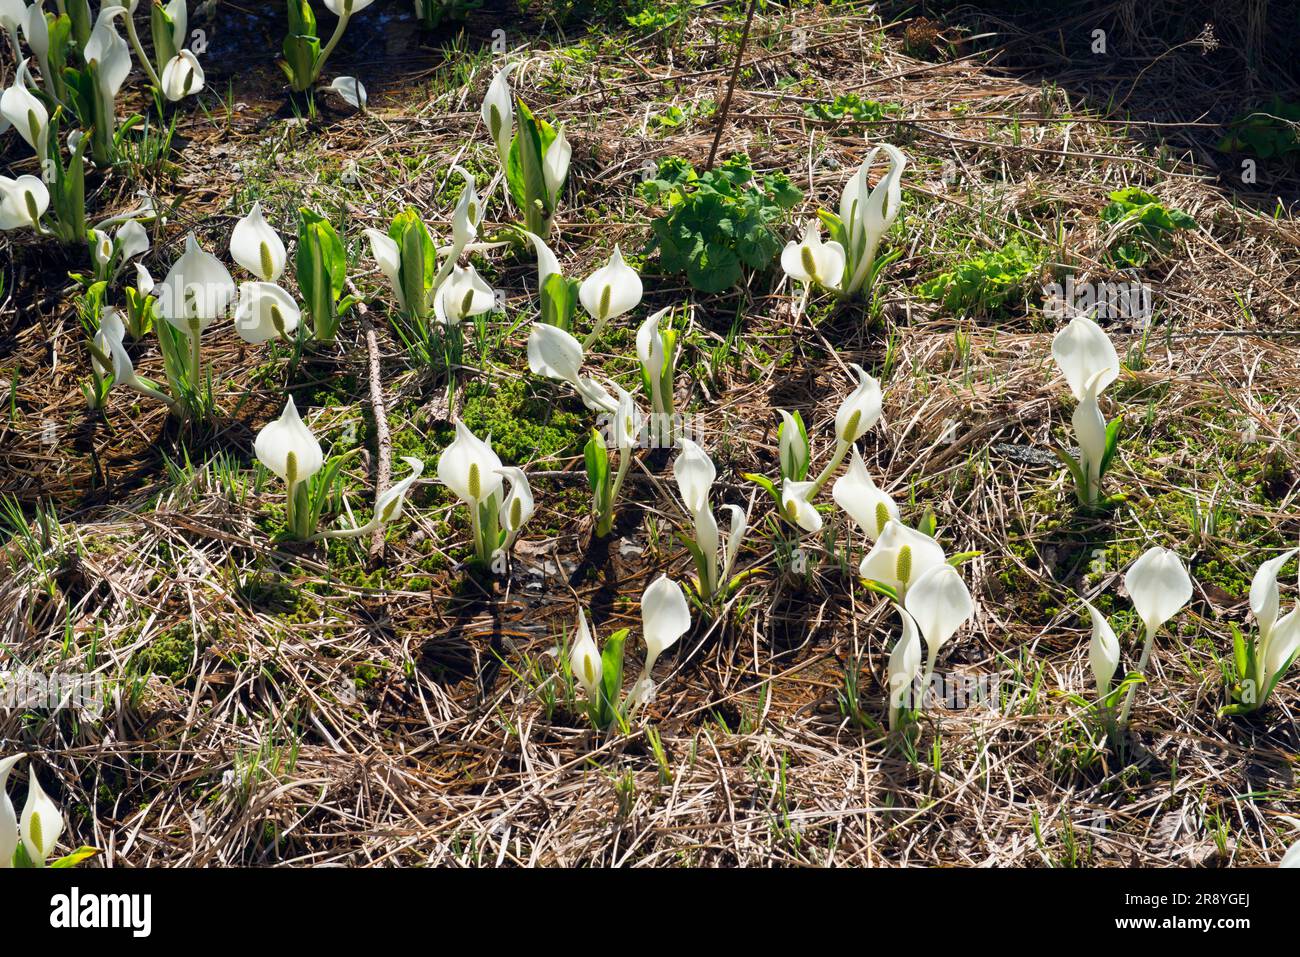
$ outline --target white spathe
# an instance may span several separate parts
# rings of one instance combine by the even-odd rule
[[[1126,573],[1124,581],[1131,600],[1145,626],[1148,640],[1169,620],[1185,606],[1192,596],[1193,590],[1192,582],[1179,556],[1171,550],[1154,545],[1135,561]]]
[[[846,443],[854,442],[874,426],[881,416],[883,397],[879,381],[868,373],[859,365],[850,363],[850,368],[857,373],[859,381],[855,389],[846,397],[837,411],[835,422],[837,440]]]
[[[836,480],[832,488],[832,498],[873,541],[879,537],[885,525],[891,520],[898,521],[900,516],[899,508],[892,498],[875,484],[867,470],[858,448],[855,444],[851,450],[850,464],[846,473]]]
[[[574,642],[570,654],[570,667],[575,678],[582,687],[589,701],[597,703],[603,671],[601,656],[587,623],[585,614],[579,609]]]
[[[842,280],[846,264],[845,252],[841,244],[835,241],[823,242],[820,236],[818,222],[814,219],[808,219],[805,224],[804,232],[800,242],[790,241],[781,254],[781,264],[785,273],[795,280],[806,283],[814,282],[829,290],[838,288]]]
[[[39,222],[50,204],[50,195],[46,186],[37,176],[25,175],[13,179],[0,175],[0,230],[23,228],[39,229]]]
[[[716,467],[706,452],[695,441],[682,436],[678,441],[680,451],[673,463],[673,472],[683,504],[692,517],[709,509],[709,492],[716,478]]]
[[[501,491],[503,484],[502,463],[491,447],[491,436],[486,441],[478,439],[461,421],[455,422],[455,439],[442,451],[437,464],[437,479],[452,490],[462,502],[475,510],[481,502],[488,500]]]
[[[1052,356],[1064,375],[1075,399],[1082,402],[1091,381],[1096,377],[1095,393],[1099,394],[1118,377],[1120,369],[1118,355],[1108,336],[1095,321],[1084,316],[1076,316],[1053,337]]]
[[[535,500],[527,477],[523,470],[517,467],[504,467],[497,470],[502,479],[509,483],[509,490],[502,500],[499,511],[499,525],[511,537],[516,536],[535,512]]]
[[[372,255],[381,271],[391,284],[400,309],[405,310],[407,306],[400,278],[401,258],[400,249],[396,241],[386,234],[374,228],[365,228],[364,233],[371,242]]]
[[[216,318],[227,310],[236,293],[235,283],[226,267],[216,258],[202,249],[192,231],[186,237],[184,254],[176,261],[162,282],[156,287],[155,294],[158,298],[159,312],[166,320],[188,335],[191,331],[189,322],[197,321],[200,333]]]
[[[930,669],[941,648],[974,613],[974,605],[969,591],[957,569],[945,561],[932,566],[915,578],[907,588],[904,606],[915,622],[928,647]]]
[[[301,419],[291,395],[280,417],[262,428],[256,437],[254,445],[255,454],[260,462],[289,485],[291,492],[296,485],[314,475],[323,466],[323,455],[320,444]]]
[[[164,94],[169,101],[176,102],[202,91],[205,86],[205,74],[196,56],[190,50],[182,49],[167,62],[160,78]]]
[[[823,523],[820,513],[812,503],[812,499],[818,492],[816,481],[806,481],[784,480],[781,486],[781,507],[786,518],[805,531],[814,533],[820,531]]]
[[[509,82],[509,75],[519,64],[509,62],[495,74],[489,85],[481,107],[480,114],[494,141],[504,171],[507,164],[513,135],[513,111],[512,94]]]
[[[877,581],[890,587],[902,598],[910,585],[932,568],[945,564],[946,560],[943,550],[934,539],[895,520],[890,520],[885,526],[871,549],[863,559],[859,568],[860,575],[865,579]]]
[[[59,838],[64,828],[64,819],[58,807],[43,790],[33,769],[29,774],[28,793],[20,821],[20,830],[22,842],[31,861],[39,866],[44,864],[54,852]]]
[[[237,332],[244,341],[254,344],[260,344],[275,338],[290,338],[299,325],[301,316],[300,308],[291,295],[281,287],[271,282],[250,282],[242,285],[239,303],[236,311],[235,324]]]
[[[1110,692],[1112,679],[1117,669],[1120,658],[1120,646],[1114,631],[1108,620],[1090,602],[1083,602],[1090,615],[1092,630],[1089,649],[1089,660],[1099,696],[1105,698]]]
[[[903,633],[891,652],[888,665],[889,727],[894,730],[904,705],[908,703],[921,665],[921,646],[915,622],[902,606],[895,605],[902,619]]]
[[[239,220],[232,231],[230,241],[230,254],[234,261],[264,282],[273,283],[278,281],[284,273],[287,261],[287,254],[285,246],[277,231],[266,221],[260,202],[255,202],[248,214]]]
[[[424,462],[419,458],[403,455],[402,459],[412,471],[408,476],[387,489],[376,498],[374,521],[378,526],[398,520],[402,513],[406,496],[410,488],[421,476],[425,467]]]
[[[439,288],[435,298],[435,320],[446,326],[457,326],[465,319],[489,312],[495,307],[495,292],[479,275],[472,264],[464,267],[455,265],[450,276]]]
[[[327,89],[337,94],[352,107],[359,110],[364,110],[368,102],[368,95],[365,87],[358,78],[350,76],[337,76]]]
[[[585,310],[596,320],[601,323],[630,311],[638,305],[642,296],[642,282],[637,272],[625,264],[620,248],[617,244],[609,260],[585,279],[579,288],[579,298]]]
[[[20,839],[19,824],[15,808],[7,792],[8,778],[14,766],[27,755],[20,753],[0,760],[0,869],[10,868]]]

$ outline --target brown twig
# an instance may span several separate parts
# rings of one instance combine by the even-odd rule
[[[722,106],[719,112],[717,127],[706,166],[706,171],[713,168],[720,141],[726,125],[734,90],[742,64],[750,30],[757,6],[757,0],[750,0],[742,35],[738,45],[734,64]]]
[[[357,298],[356,308],[360,316],[368,354],[369,397],[375,423],[377,454],[375,489],[377,499],[390,485],[392,448],[383,398],[380,357],[376,331],[367,308],[354,284],[349,279],[346,284],[349,293]],[[385,530],[381,527],[374,531],[369,555],[373,559],[378,557],[384,552]]]

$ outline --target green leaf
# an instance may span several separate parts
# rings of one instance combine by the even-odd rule
[[[71,853],[52,862],[48,866],[52,868],[71,868],[100,853],[99,849],[88,846],[82,846]]]
[[[900,599],[896,590],[888,585],[873,579],[861,579],[862,584],[870,591],[886,596],[896,603],[900,603]]]
[[[1118,416],[1108,424],[1106,429],[1104,450],[1100,465],[1099,473],[1104,476],[1117,449],[1122,425],[1122,417]]]
[[[608,728],[613,721],[622,716],[622,704],[621,699],[624,665],[624,646],[629,630],[625,628],[615,632],[606,641],[601,653],[602,663],[601,696],[601,720],[602,728]]]
[[[750,473],[742,473],[742,477],[746,480],[754,482],[767,491],[774,501],[778,509],[781,509],[781,497],[773,481],[761,475]]]

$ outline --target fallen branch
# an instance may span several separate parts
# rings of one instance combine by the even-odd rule
[[[368,354],[369,395],[375,426],[377,458],[374,495],[376,499],[388,488],[391,480],[391,467],[392,447],[384,403],[381,376],[380,356],[376,331],[366,305],[352,281],[346,283],[348,292],[357,299],[356,308],[360,316]],[[374,530],[369,554],[372,559],[380,558],[384,549],[385,531],[382,526]]]

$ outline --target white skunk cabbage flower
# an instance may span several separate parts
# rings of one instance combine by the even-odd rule
[[[709,493],[716,478],[716,468],[710,457],[699,445],[689,438],[682,437],[678,439],[680,451],[673,464],[673,472],[683,504],[693,517],[709,509]]]
[[[355,15],[372,4],[375,0],[324,0],[325,6],[332,13],[339,17]]]
[[[1125,587],[1135,608],[1145,627],[1145,640],[1136,671],[1143,675],[1152,651],[1154,638],[1159,629],[1186,605],[1193,593],[1192,582],[1179,556],[1172,551],[1155,545],[1137,559],[1125,574]],[[1136,684],[1129,691],[1119,717],[1119,726],[1127,725],[1137,690]]]
[[[1297,840],[1286,852],[1278,865],[1279,868],[1300,868],[1300,840]]]
[[[584,690],[588,700],[594,703],[598,701],[603,671],[602,659],[587,622],[583,611],[579,609],[574,642],[570,655],[570,667],[574,677]]]
[[[20,840],[20,830],[15,808],[7,792],[7,784],[9,775],[15,765],[27,755],[20,753],[0,760],[0,869],[10,868]]]
[[[878,539],[888,521],[899,521],[901,511],[892,498],[875,484],[868,472],[858,448],[854,445],[851,450],[849,470],[835,482],[832,488],[832,498],[873,541]]]
[[[129,46],[117,31],[115,21],[117,15],[127,12],[122,7],[106,6],[100,10],[83,52],[83,58],[87,64],[97,61],[99,78],[99,92],[103,105],[105,117],[110,126],[114,125],[113,119],[115,115],[114,105],[116,97],[131,70],[132,60]]]
[[[1107,618],[1085,599],[1083,603],[1090,615],[1092,631],[1089,650],[1090,664],[1099,697],[1104,699],[1110,693],[1112,680],[1118,667],[1121,652],[1118,640]]]
[[[451,275],[439,288],[435,296],[434,309],[436,320],[444,326],[458,326],[465,319],[489,312],[495,307],[495,295],[493,290],[479,275],[472,265],[464,267],[454,265]]]
[[[901,177],[907,162],[906,158],[894,145],[883,144],[871,150],[852,178],[847,183],[841,197],[840,218],[845,229],[847,265],[840,291],[851,295],[859,291],[870,274],[881,238],[894,222],[901,207]],[[869,188],[868,173],[882,149],[891,164],[874,189]]]
[[[28,794],[20,821],[20,829],[22,842],[31,861],[39,866],[43,865],[54,852],[58,840],[64,829],[64,819],[58,807],[44,792],[34,771],[29,772]]]
[[[1124,582],[1133,604],[1145,626],[1147,639],[1151,639],[1162,626],[1179,612],[1192,597],[1193,589],[1192,582],[1179,556],[1171,550],[1155,545],[1137,559],[1126,573]]]
[[[517,467],[504,467],[497,470],[502,479],[509,483],[509,491],[503,498],[499,510],[499,527],[507,533],[505,545],[507,549],[534,513],[535,509],[535,500],[527,477],[523,470]]]
[[[250,282],[243,284],[235,317],[236,331],[244,341],[254,344],[260,344],[275,338],[290,339],[300,323],[301,313],[299,306],[288,292],[272,282]]]
[[[572,152],[572,148],[561,123],[557,130],[556,137],[546,149],[542,164],[543,182],[552,208],[558,204],[559,194],[567,178]]]
[[[402,459],[412,471],[408,476],[388,488],[376,498],[373,525],[380,526],[396,521],[402,515],[406,496],[410,488],[422,475],[425,465],[421,459],[410,456],[403,456]]]
[[[552,275],[563,273],[557,257],[541,237],[527,230],[523,230],[524,234],[531,242],[535,250],[538,270],[537,283],[539,296],[547,280]]]
[[[643,593],[641,604],[643,635],[646,645],[646,660],[640,675],[629,694],[629,704],[633,710],[653,701],[655,686],[651,676],[653,667],[659,657],[672,646],[691,628],[690,613],[685,594],[677,583],[661,574]]]
[[[114,380],[113,385],[131,386],[137,381],[132,362],[124,347],[125,327],[119,311],[112,307],[105,307],[101,313],[99,328],[92,339],[99,353],[109,359],[110,364],[107,368],[93,352],[91,361],[97,375],[101,377],[111,373]]]
[[[381,271],[391,284],[400,309],[404,311],[407,306],[400,278],[401,254],[397,242],[385,233],[373,228],[365,228],[364,233],[371,242],[372,255]]]
[[[137,292],[142,296],[147,296],[151,295],[155,287],[155,283],[150,272],[143,264],[137,263],[135,267],[136,269],[136,286]]]
[[[895,729],[902,709],[909,701],[921,664],[921,648],[916,625],[904,608],[895,604],[903,623],[903,633],[891,652],[888,665],[889,725],[891,730]]]
[[[783,421],[778,431],[778,445],[781,476],[799,478],[806,474],[811,455],[810,444],[806,434],[799,426],[798,422],[788,411],[777,409]]]
[[[974,605],[969,591],[957,569],[946,562],[932,566],[915,578],[906,591],[904,606],[915,622],[928,647],[925,685],[933,673],[939,651],[960,627],[970,620],[974,612]]]
[[[818,223],[814,218],[806,222],[802,239],[798,242],[790,241],[782,252],[781,265],[786,274],[797,281],[807,283],[815,283],[827,289],[836,289],[840,286],[846,266],[846,257],[842,245],[836,241],[823,242],[820,237]]]
[[[513,135],[513,119],[514,115],[511,89],[509,83],[509,75],[519,64],[509,62],[495,74],[488,87],[480,112],[482,118],[489,131],[496,146],[503,171],[507,166]]]
[[[873,427],[881,416],[883,397],[879,381],[868,373],[859,365],[850,363],[850,368],[856,371],[859,378],[858,386],[844,399],[836,415],[835,422],[837,442],[853,443]]]
[[[459,499],[473,510],[477,510],[480,503],[488,500],[501,491],[503,486],[502,463],[490,446],[491,436],[485,441],[479,439],[461,422],[457,420],[455,440],[443,450],[437,464],[437,479],[449,488]]]
[[[730,579],[735,563],[748,528],[748,514],[742,507],[732,504],[727,504],[722,506],[730,512],[731,516],[730,527],[723,551],[723,564],[721,574],[721,583],[727,583]]]
[[[181,49],[166,65],[161,76],[162,90],[168,101],[176,102],[202,91],[205,86],[205,74],[195,54],[187,49]]]
[[[783,480],[781,487],[781,504],[783,513],[787,519],[805,531],[814,533],[820,531],[822,524],[822,519],[820,514],[812,503],[812,499],[819,492],[819,487],[815,481],[801,481]]]
[[[24,60],[19,63],[13,83],[0,96],[0,113],[17,131],[22,138],[35,152],[39,160],[43,161],[48,154],[49,115],[44,103],[29,90],[30,74]]]
[[[452,171],[460,174],[465,182],[452,216],[453,234],[453,249],[449,261],[455,261],[468,244],[474,240],[483,216],[483,207],[477,191],[474,175],[458,165],[452,165]]]
[[[236,293],[235,283],[226,267],[216,258],[201,248],[195,235],[192,231],[187,235],[185,252],[173,265],[155,293],[159,301],[159,312],[165,319],[187,335],[192,335],[196,328],[200,334],[216,318],[225,312]]]
[[[618,401],[592,379],[581,375],[580,369],[586,354],[582,344],[563,329],[546,323],[534,322],[527,345],[527,353],[530,370],[534,373],[571,384],[589,410],[615,414],[618,409]]]
[[[672,307],[665,307],[647,318],[639,327],[636,337],[636,349],[640,363],[645,370],[650,384],[652,410],[656,412],[666,412],[667,406],[662,391],[663,373],[667,358],[664,342],[659,327],[662,317],[671,312]]]
[[[328,89],[338,95],[347,103],[355,109],[364,110],[368,102],[368,97],[366,89],[359,79],[351,76],[339,76],[333,80]]]
[[[872,548],[862,560],[859,570],[861,577],[889,586],[904,600],[909,587],[933,568],[946,564],[946,558],[942,548],[934,539],[895,520],[887,522]]]
[[[595,321],[595,326],[588,338],[588,345],[597,336],[607,322],[632,310],[638,305],[642,297],[642,282],[637,272],[624,262],[620,247],[616,246],[608,261],[588,276],[581,284],[579,290],[579,299],[584,308]]]
[[[1110,339],[1097,323],[1085,316],[1077,316],[1054,336],[1051,349],[1053,358],[1065,376],[1071,392],[1077,401],[1083,401],[1091,380],[1099,378],[1094,390],[1099,394],[1118,377],[1120,370],[1118,355]]]
[[[264,426],[255,438],[254,449],[258,460],[269,470],[287,483],[291,497],[297,484],[311,478],[323,466],[323,453],[317,440],[301,419],[292,396],[290,396],[280,417]]]
[[[264,282],[271,283],[278,282],[285,270],[287,259],[285,246],[277,231],[266,221],[259,201],[255,202],[248,214],[237,222],[231,234],[229,250],[234,261]]]
[[[50,201],[50,195],[46,186],[37,176],[25,175],[13,179],[0,175],[0,231],[22,228],[32,228],[40,231],[40,219],[48,208]]]

